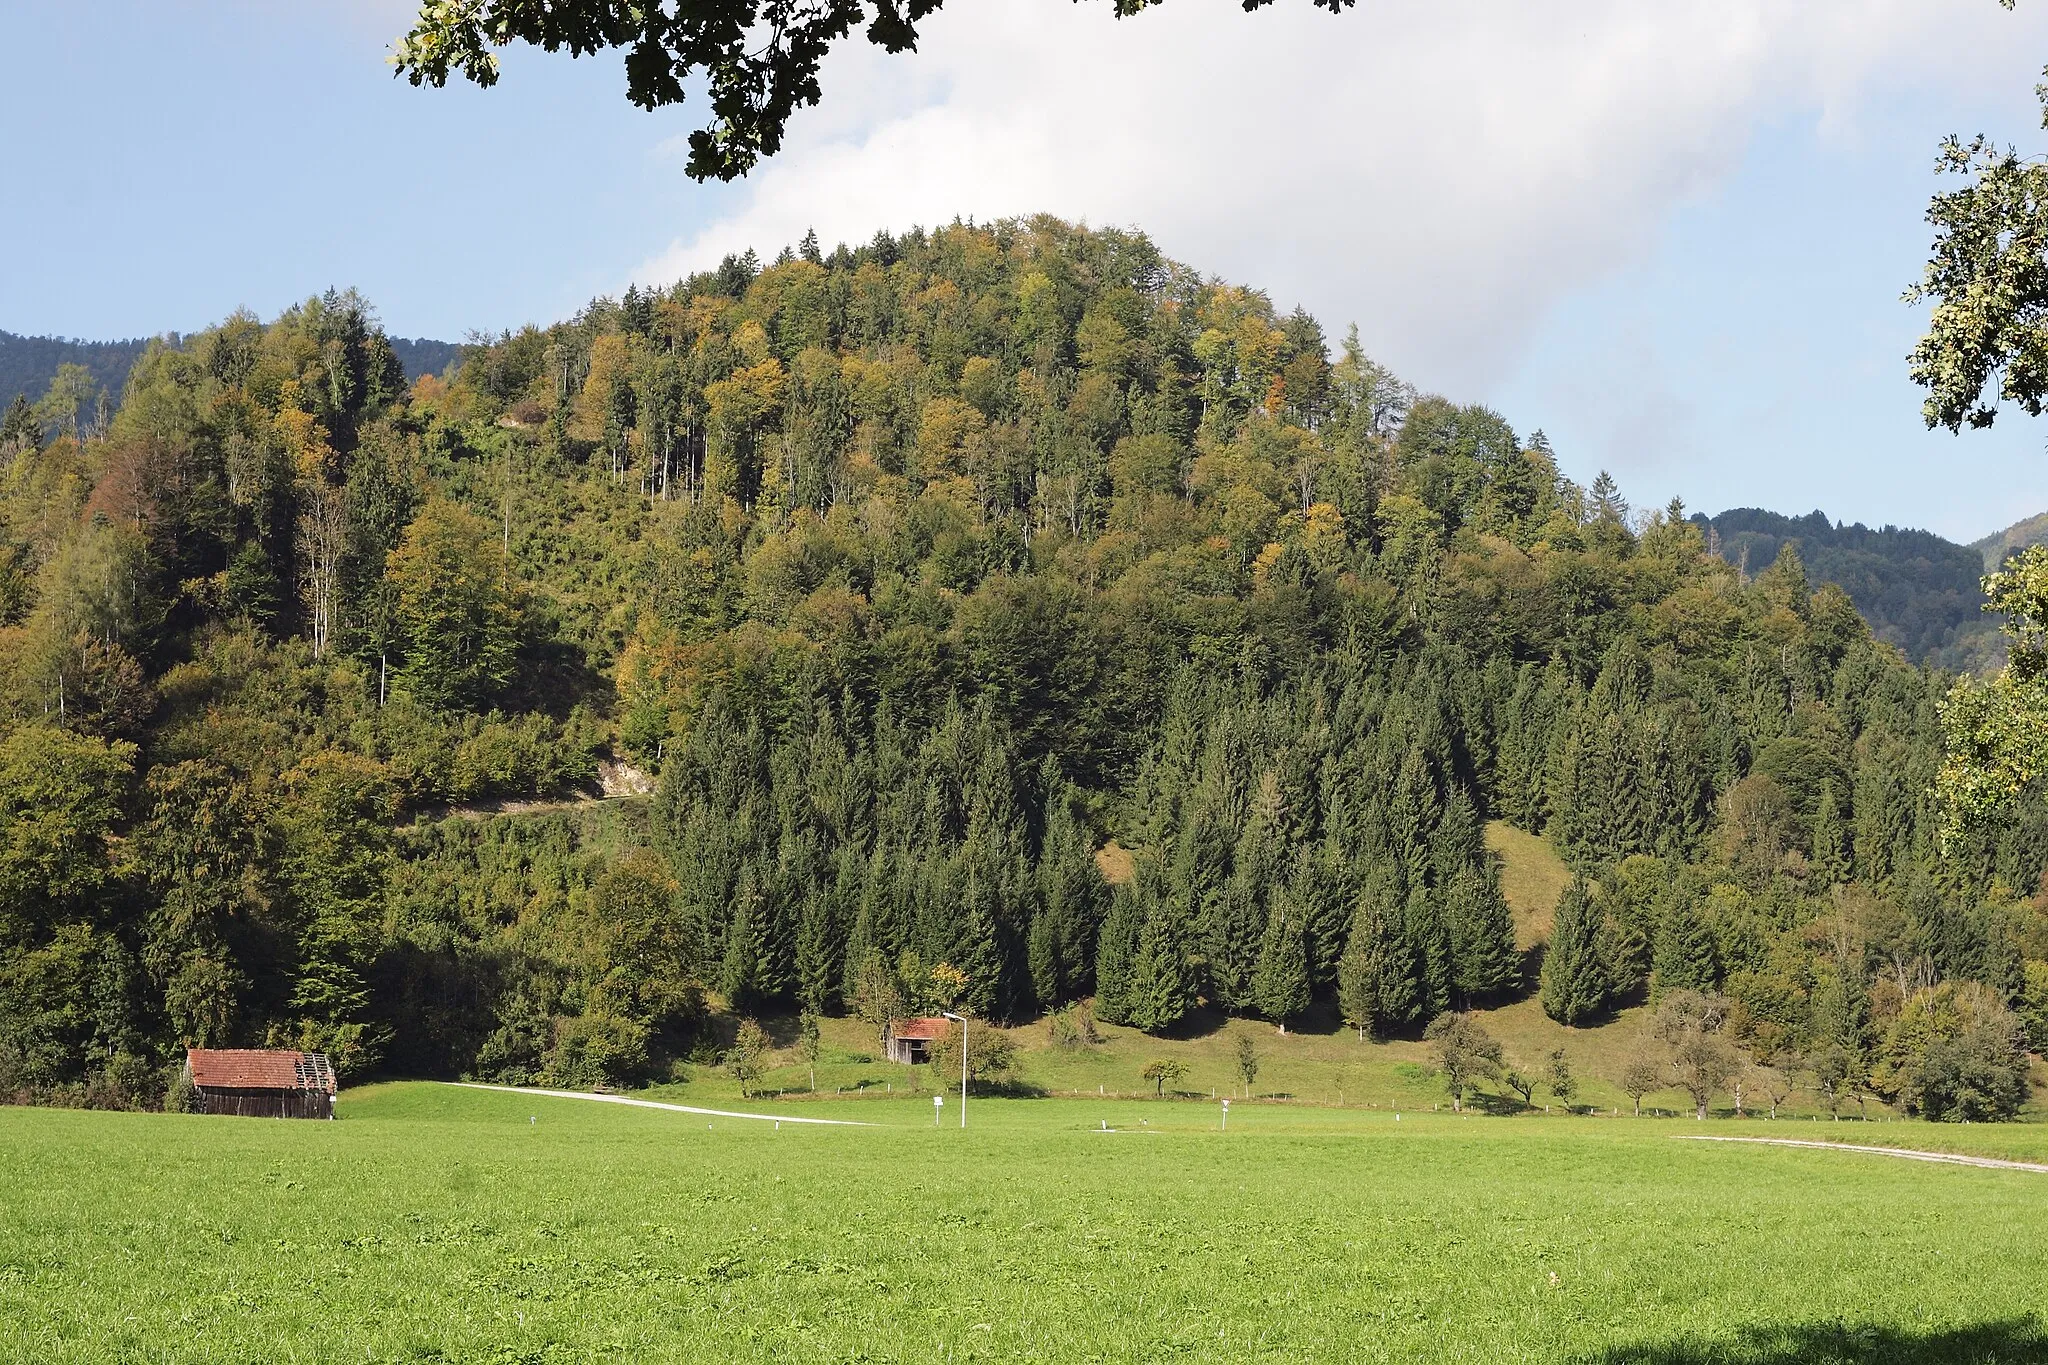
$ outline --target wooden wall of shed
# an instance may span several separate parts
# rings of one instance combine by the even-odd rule
[[[254,1117],[327,1119],[332,1117],[330,1098],[325,1092],[306,1090],[269,1090],[198,1087],[206,1114]]]

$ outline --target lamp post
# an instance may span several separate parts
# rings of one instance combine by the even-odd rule
[[[962,1027],[962,1094],[960,1110],[960,1125],[963,1130],[967,1125],[967,1095],[969,1074],[968,1063],[968,1022],[965,1017],[948,1011],[942,1011],[943,1017],[960,1023]]]

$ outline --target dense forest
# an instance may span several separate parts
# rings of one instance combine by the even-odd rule
[[[54,433],[22,402],[0,430],[0,1091],[92,1103],[148,1103],[184,1043],[320,1046],[348,1070],[626,1084],[664,1075],[733,1014],[958,1008],[1009,1021],[1091,996],[1101,1018],[1168,1033],[1217,1010],[1411,1036],[1450,1010],[1538,991],[1555,1018],[1584,1025],[1641,998],[1699,991],[1736,1042],[1943,1117],[2008,1115],[2023,1097],[2027,1030],[2048,1026],[2048,804],[1942,847],[1930,791],[1946,680],[1875,638],[1840,587],[1812,585],[1796,544],[1738,572],[1678,506],[1634,511],[1608,477],[1576,487],[1541,434],[1412,388],[1309,317],[1165,259],[1143,236],[1033,218],[738,258],[666,290],[595,301],[573,321],[475,343],[450,376],[409,378],[367,304],[347,293],[147,348],[108,422]],[[1578,869],[1541,966],[1519,955],[1483,823],[1493,818],[1544,834]],[[474,802],[576,792],[612,761],[657,775],[653,797],[479,820]],[[1112,884],[1097,853],[1112,840],[1130,861]]]
[[[1695,514],[1713,550],[1745,572],[1756,572],[1772,564],[1785,541],[1795,541],[1813,580],[1843,587],[1878,639],[1897,645],[1910,659],[1955,671],[1990,672],[2004,662],[2002,639],[1994,619],[1986,617],[1979,579],[1987,567],[1978,548],[1959,545],[1930,532],[1887,526],[1874,530],[1859,524],[1836,524],[1819,510],[1797,518],[1752,508],[1740,508],[1709,518]]]

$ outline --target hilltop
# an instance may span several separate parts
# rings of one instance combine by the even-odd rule
[[[1963,547],[1925,530],[1835,523],[1819,510],[1798,518],[1754,508],[1737,508],[1709,517],[1696,514],[1692,520],[1709,534],[1714,549],[1729,563],[1751,574],[1773,563],[1785,543],[1796,542],[1812,579],[1844,588],[1877,637],[1897,645],[1915,660],[1957,671],[1984,672],[2002,665],[2003,650],[1996,622],[1983,614],[1979,580],[1984,570],[1980,546]]]
[[[1997,569],[2009,555],[2038,544],[2048,543],[2048,511],[2022,520],[2005,529],[1972,543],[1969,548],[1981,555],[1984,567],[1987,572]]]
[[[151,342],[148,338],[108,341],[92,341],[46,336],[26,336],[0,330],[0,410],[21,396],[33,401],[43,398],[62,365],[82,365],[95,388],[108,394],[110,403],[118,404],[130,370]],[[444,371],[459,360],[461,346],[441,341],[393,337],[390,342],[407,375],[412,378]],[[182,342],[175,331],[159,338],[173,348]]]

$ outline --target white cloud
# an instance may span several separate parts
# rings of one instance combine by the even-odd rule
[[[921,54],[907,60],[851,49],[827,66],[824,107],[799,117],[787,150],[756,173],[736,211],[677,241],[634,275],[665,282],[750,245],[770,253],[814,225],[826,243],[864,241],[878,228],[1035,212],[1145,228],[1174,257],[1311,307],[1333,332],[1356,318],[1369,347],[1424,384],[1469,394],[1499,379],[1554,301],[1636,258],[1674,207],[1731,171],[1759,123],[1790,111],[1814,111],[1833,133],[1851,135],[1858,105],[1907,81],[1998,80],[2027,87],[2041,30],[1989,4],[1950,7],[1917,0],[1785,4],[1778,0],[1642,4],[1640,0],[1542,0],[1521,4],[1370,0],[1337,17],[1292,0],[1250,16],[1223,0],[1184,0],[1117,22],[1106,4],[1027,0],[959,0],[929,23]]]

